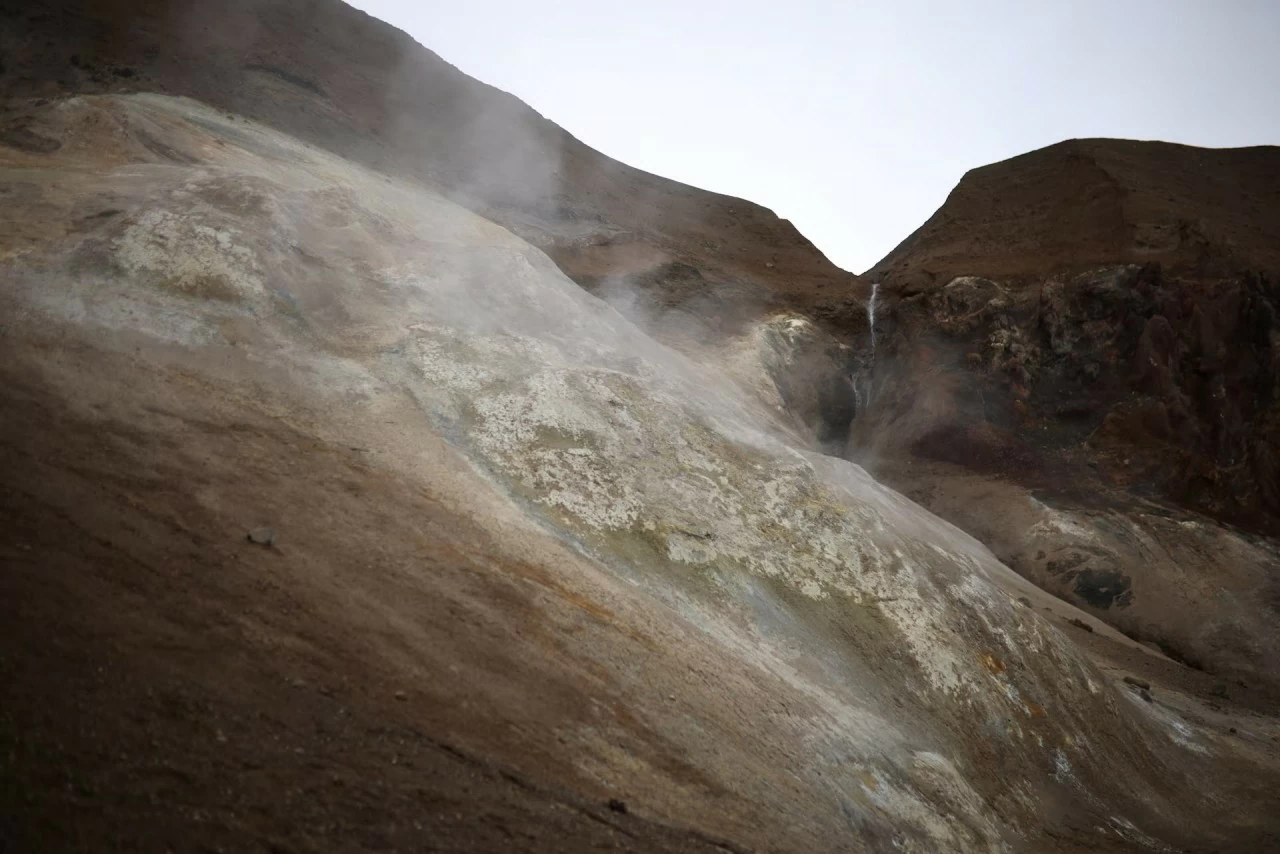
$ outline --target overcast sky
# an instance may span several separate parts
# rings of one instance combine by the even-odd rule
[[[835,262],[856,272],[868,268],[929,216],[966,170],[1074,136],[1160,139],[1209,146],[1280,144],[1280,0],[1023,0],[828,2],[820,0],[653,0],[646,2],[471,0],[358,0],[353,4],[406,31],[466,73],[516,95],[591,146],[634,166],[700,187],[750,199],[790,219]]]

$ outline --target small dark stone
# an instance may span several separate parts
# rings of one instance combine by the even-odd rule
[[[1233,735],[1237,733],[1237,729],[1234,727],[1230,727],[1228,731],[1229,733]]]
[[[403,691],[396,691],[394,694],[394,698],[398,701],[407,701],[408,697],[407,693]]]
[[[1079,618],[1073,618],[1069,621],[1070,624],[1087,632],[1092,633],[1094,632],[1094,628]]]
[[[1126,675],[1123,679],[1124,682],[1140,689],[1149,691],[1151,687],[1149,683],[1135,677]]]
[[[135,69],[128,67],[113,68],[114,75],[121,78],[131,78],[135,76]]]
[[[624,800],[616,799],[610,799],[607,803],[608,808],[613,811],[620,814],[625,814],[629,811],[627,805]]]

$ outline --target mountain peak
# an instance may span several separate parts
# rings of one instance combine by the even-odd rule
[[[937,213],[868,272],[869,277],[892,279],[901,286],[940,286],[958,275],[1011,277],[1078,272],[1101,265],[1158,263],[1165,267],[1221,275],[1249,270],[1280,271],[1280,148],[1269,146],[1229,149],[1209,149],[1164,142],[1114,139],[1072,139],[967,172]]]

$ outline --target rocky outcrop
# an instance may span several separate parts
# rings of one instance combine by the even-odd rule
[[[1280,150],[1205,151],[1170,145],[1094,140],[1062,144],[969,173],[937,215],[870,273],[882,278],[880,385],[888,390],[855,430],[855,458],[879,459],[882,474],[944,515],[981,537],[1018,571],[1141,639],[1220,675],[1280,686],[1275,660],[1280,580],[1271,538],[1280,533],[1277,455],[1280,444],[1280,292],[1276,286]],[[972,506],[973,475],[1014,485],[995,491],[1013,505]],[[1070,523],[1040,524],[1057,513]],[[900,464],[909,458],[922,463],[911,472]],[[1028,515],[1029,501],[1047,508]],[[1053,531],[1047,541],[1030,529]]]
[[[1280,533],[1280,477],[1275,450],[1280,444],[1280,334],[1276,319],[1280,293],[1264,273],[1223,280],[1188,279],[1153,267],[1120,266],[1103,268],[1028,285],[973,276],[957,277],[939,289],[897,298],[888,321],[926,347],[932,342],[975,381],[968,396],[990,398],[982,418],[1038,458],[1069,449],[1091,462],[1105,480],[1162,495],[1186,508],[1263,533]],[[950,444],[953,462],[972,450]],[[938,443],[928,435],[918,436],[927,447]],[[1049,463],[1043,460],[1024,467],[1028,472]],[[951,430],[941,422],[928,430]]]

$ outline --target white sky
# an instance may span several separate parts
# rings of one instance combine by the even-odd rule
[[[658,0],[647,2],[472,0],[358,0],[353,4],[398,27],[465,72],[519,97],[594,148],[628,164],[680,181],[758,202],[789,218],[836,263],[855,272],[867,269],[931,214],[966,170],[1071,137],[1126,137],[1218,146],[1280,144],[1280,0],[878,0],[874,2],[806,0]]]

